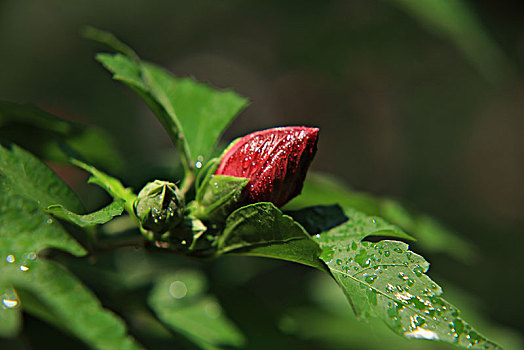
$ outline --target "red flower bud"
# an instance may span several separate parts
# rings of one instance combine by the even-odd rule
[[[241,205],[259,202],[272,202],[279,208],[296,196],[300,194],[307,171],[317,149],[318,128],[300,127],[282,127],[253,132],[233,142],[227,149],[215,174],[248,178],[250,182],[245,186],[242,196]]]

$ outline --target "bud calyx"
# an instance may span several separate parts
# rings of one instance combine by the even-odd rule
[[[140,192],[137,199],[134,204],[134,210],[143,228],[156,234],[161,234],[172,229],[181,223],[184,216],[185,204],[183,195],[175,184],[166,181],[156,180],[147,184]]]

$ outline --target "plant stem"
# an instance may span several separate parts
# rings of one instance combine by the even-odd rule
[[[195,179],[195,175],[194,172],[190,171],[186,171],[185,174],[183,181],[181,183],[179,188],[184,197],[191,187]]]
[[[111,251],[118,248],[129,247],[145,247],[147,240],[142,236],[136,236],[136,237],[125,239],[119,239],[103,241],[100,241],[96,246],[95,252],[99,253],[106,251]]]

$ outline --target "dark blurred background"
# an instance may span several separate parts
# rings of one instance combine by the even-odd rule
[[[523,73],[524,53],[524,2],[375,0],[345,1],[168,1],[152,0],[114,1],[4,0],[0,2],[0,99],[33,103],[64,118],[103,127],[113,135],[129,167],[121,175],[133,182],[132,170],[166,160],[163,155],[172,153],[170,142],[142,101],[120,83],[115,82],[92,57],[101,47],[80,38],[79,31],[86,24],[112,32],[137,50],[141,57],[166,67],[179,76],[191,75],[218,88],[231,88],[251,100],[251,104],[225,132],[224,142],[256,129],[280,125],[315,125],[321,128],[319,150],[312,169],[333,174],[357,190],[395,198],[413,208],[431,214],[473,244],[479,258],[469,265],[451,261],[449,257],[422,253],[432,262],[432,276],[445,278],[478,298],[483,312],[496,323],[523,329],[521,290],[523,260],[524,208],[524,91]]]

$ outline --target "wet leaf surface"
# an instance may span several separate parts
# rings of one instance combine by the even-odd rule
[[[358,236],[338,239],[328,231],[316,239],[323,250],[321,258],[328,266],[333,276],[346,295],[356,314],[360,318],[376,317],[384,321],[392,330],[409,339],[422,339],[442,341],[470,348],[487,349],[499,349],[497,345],[485,338],[459,317],[459,310],[441,297],[442,289],[426,275],[429,265],[421,256],[410,251],[406,243],[396,241],[362,242]]]
[[[48,248],[60,249],[78,257],[85,254],[84,248],[70,236],[54,218],[42,210],[45,205],[58,203],[74,207],[81,207],[76,197],[66,185],[44,165],[22,150],[14,147],[12,153],[1,147],[0,152],[0,180],[2,187],[0,194],[0,283],[6,291],[2,296],[2,308],[13,309],[20,308],[41,318],[71,333],[94,348],[117,349],[137,349],[141,348],[132,338],[127,335],[124,323],[115,315],[102,307],[96,296],[66,269],[57,263],[39,256],[41,251]],[[2,317],[8,320],[0,324],[3,333],[12,333],[16,331],[16,315],[5,316],[5,310],[2,310]],[[11,169],[6,164],[14,164]],[[9,294],[9,288],[14,288]],[[30,196],[35,195],[34,201]]]

